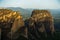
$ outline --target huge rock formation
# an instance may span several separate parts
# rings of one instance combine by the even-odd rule
[[[19,12],[13,11],[8,9],[0,9],[0,28],[1,28],[1,34],[2,35],[1,38],[2,40],[11,40],[11,39],[17,38],[19,35],[20,32],[22,34],[22,31],[21,28],[23,28],[24,27],[24,22],[22,17]],[[7,39],[10,38],[10,39]],[[19,30],[19,31],[18,30]],[[18,31],[18,32],[17,31]],[[18,34],[17,33],[18,33]]]
[[[33,9],[32,14],[30,18],[25,20],[25,24],[22,17],[19,12],[14,11],[6,9],[0,9],[0,26],[1,32],[2,38],[1,36],[2,40],[19,40],[19,39],[23,40],[23,39],[26,40],[24,38],[27,38],[30,40],[38,40],[43,39],[45,37],[50,37],[48,36],[53,35],[54,31],[55,33],[54,26],[54,22],[52,21],[54,21],[52,16],[49,11],[45,10],[34,10]],[[24,37],[22,38],[21,37],[22,37]],[[46,39],[44,39],[44,40],[45,40]]]
[[[53,22],[53,18],[50,12],[46,10],[34,10],[32,11],[32,14],[30,19],[28,19],[29,21],[28,23],[29,23],[28,25],[29,25],[29,28],[28,28],[29,34],[28,35],[29,35],[30,40],[32,38],[32,39],[35,38],[34,40],[36,39],[36,40],[39,39],[40,37],[44,37],[44,36],[47,37],[48,35],[50,35],[50,34],[52,35],[54,33],[55,30],[54,30],[54,22]],[[32,37],[30,38],[30,37]],[[45,34],[45,35],[44,34]],[[37,39],[36,38],[37,38]]]
[[[35,10],[32,12],[32,16],[31,16],[34,21],[38,23],[39,22],[45,22],[43,24],[48,26],[45,27],[49,27],[51,32],[54,32],[54,26],[53,22],[54,24],[53,18],[50,12],[46,10]]]

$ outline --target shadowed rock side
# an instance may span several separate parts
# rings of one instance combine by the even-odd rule
[[[24,22],[22,17],[19,12],[11,11],[13,10],[4,9],[0,9],[0,22],[1,34],[1,40],[13,40],[17,39],[21,34],[21,37],[24,33],[23,34],[24,29],[23,31],[24,27]]]
[[[53,37],[53,34],[54,34],[55,30],[54,30],[54,22],[53,22],[53,17],[51,15],[50,12],[46,10],[34,10],[32,12],[31,18],[30,18],[26,20],[26,24],[28,26],[28,38],[29,38],[29,40],[45,40],[45,39],[48,40],[48,38],[50,38],[50,40],[52,40]],[[46,38],[44,39],[44,38]],[[51,38],[50,37],[51,37]]]
[[[54,21],[52,16],[51,15],[49,11],[45,10],[34,10],[33,9],[32,14],[30,18],[25,20],[24,22],[23,19],[19,12],[14,11],[6,9],[0,9],[0,23],[1,35],[1,39],[4,40],[28,40],[26,39],[31,40],[46,40],[44,39],[48,40],[48,38],[51,40],[53,40],[55,30],[54,27],[54,22],[52,21]]]

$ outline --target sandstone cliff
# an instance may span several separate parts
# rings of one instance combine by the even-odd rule
[[[50,12],[46,10],[33,10],[32,13],[31,17],[28,19],[29,21],[28,21],[28,24],[29,26],[28,26],[28,32],[29,32],[29,34],[28,33],[30,39],[32,38],[33,39],[35,40],[36,39],[36,40],[40,38],[41,39],[42,37],[48,37],[49,35],[52,37],[53,33],[55,32],[55,29],[54,29],[54,21],[53,21],[53,18]],[[34,38],[36,38],[34,39]],[[31,38],[30,37],[31,37]]]
[[[1,36],[2,40],[9,40],[6,38],[10,37],[8,38],[12,39],[18,36],[20,34],[17,35],[18,34],[16,32],[18,31],[18,33],[21,32],[21,29],[19,32],[18,30],[22,28],[24,26],[24,22],[22,17],[19,12],[14,11],[7,9],[0,9],[0,24],[1,32],[2,38]],[[13,35],[15,35],[16,33],[16,36]]]

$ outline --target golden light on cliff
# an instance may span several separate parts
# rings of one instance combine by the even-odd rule
[[[15,19],[21,19],[22,17],[23,16],[19,16]]]
[[[43,16],[46,17],[46,15]]]
[[[16,15],[16,12],[15,12],[11,15]]]
[[[6,21],[8,21],[12,19],[18,19],[22,18],[22,15],[21,17],[19,12],[18,14],[18,12],[6,9],[0,9],[0,20],[1,22]],[[2,10],[4,11],[1,11]]]
[[[6,15],[9,19],[12,15],[12,13],[10,13]]]
[[[1,21],[2,17],[2,15],[0,18]]]
[[[3,20],[5,20],[5,15],[2,16]]]

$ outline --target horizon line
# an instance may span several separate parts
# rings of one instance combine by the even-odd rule
[[[26,9],[60,9],[60,8],[27,8],[19,7],[19,8]],[[0,9],[3,8],[10,8],[8,7],[0,7]],[[18,8],[18,7],[13,6],[15,7],[12,8]]]

